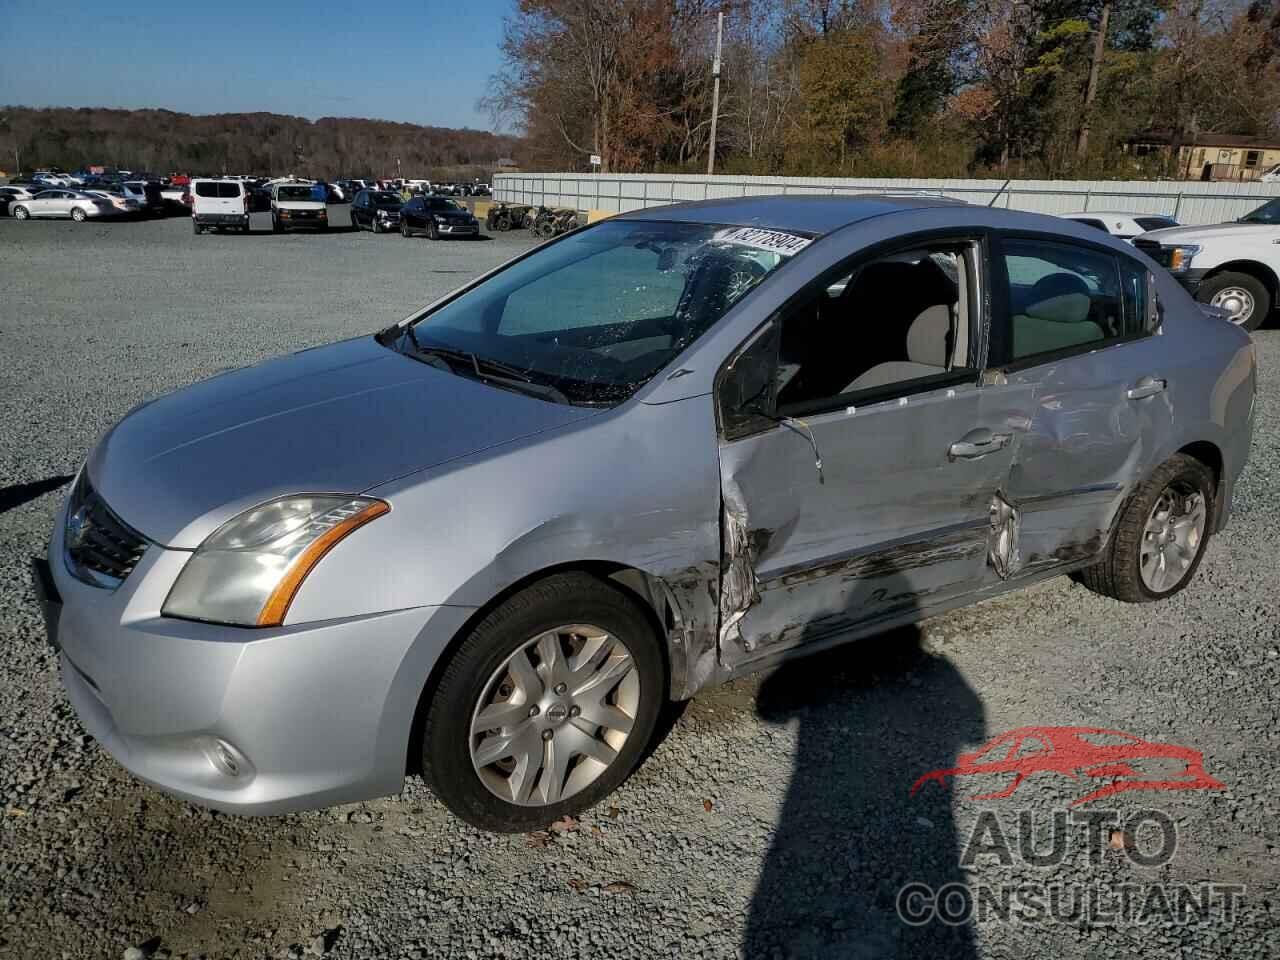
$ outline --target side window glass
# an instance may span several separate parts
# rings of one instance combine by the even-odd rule
[[[1011,240],[1003,244],[1007,276],[1010,329],[1009,360],[1017,360],[1107,341],[1125,335],[1116,261],[1112,255],[1066,244]]]
[[[779,413],[820,407],[825,402],[836,404],[873,390],[879,395],[900,386],[967,369],[970,318],[968,282],[970,244],[948,243],[906,250],[860,265],[788,311],[782,319],[776,389]]]

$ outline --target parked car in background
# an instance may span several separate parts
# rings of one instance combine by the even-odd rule
[[[398,229],[402,204],[400,196],[394,192],[386,191],[362,190],[355,197],[352,203],[350,214],[352,226],[357,230],[367,229],[377,233]]]
[[[121,182],[121,187],[126,197],[137,202],[140,210],[143,214],[155,216],[163,214],[165,207],[165,201],[159,184],[155,181],[134,180]]]
[[[299,183],[278,183],[272,186],[271,212],[273,232],[283,232],[297,228],[328,229],[325,185],[321,183]]]
[[[479,235],[479,221],[466,209],[454,201],[446,198],[433,196],[417,196],[402,206],[400,213],[400,228],[403,236],[424,235],[433,240],[457,236],[474,237]]]
[[[108,200],[121,216],[138,216],[142,209],[136,200],[127,197],[121,187],[103,188],[87,189],[82,191],[91,195],[101,197]]]
[[[1267,202],[1234,222],[1203,226],[1183,226],[1150,232],[1136,239],[1134,245],[1167,268],[1196,299],[1225,310],[1234,322],[1250,330],[1260,328],[1280,300],[1280,197]]]
[[[527,831],[579,813],[613,791],[646,755],[664,703],[785,661],[1072,572],[1091,590],[1128,603],[1166,600],[1191,583],[1209,540],[1226,525],[1252,440],[1257,374],[1250,336],[1203,311],[1170,276],[1129,245],[1064,220],[925,197],[787,197],[729,199],[632,211],[550,241],[388,329],[226,373],[135,408],[87,455],[33,576],[69,699],[89,735],[143,780],[191,801],[238,813],[273,814],[397,793],[414,767],[455,815],[486,830]]]
[[[250,225],[250,210],[248,193],[242,181],[225,179],[197,179],[190,182],[190,193],[192,197],[192,220],[194,233],[201,234],[207,229],[232,229],[247,233]]]
[[[11,215],[18,220],[41,218],[69,218],[78,222],[122,215],[125,211],[119,208],[109,199],[102,195],[64,188],[56,188],[41,191],[31,198],[12,203],[10,209]]]
[[[0,215],[10,215],[12,204],[33,198],[37,192],[28,187],[9,184],[0,187]]]
[[[1269,183],[1280,182],[1280,163],[1265,171],[1259,178],[1260,181]]]
[[[1061,214],[1061,216],[1105,232],[1121,240],[1130,240],[1139,235],[1154,230],[1179,226],[1177,219],[1168,216],[1146,213],[1131,213],[1108,211],[1089,211],[1084,212]]]

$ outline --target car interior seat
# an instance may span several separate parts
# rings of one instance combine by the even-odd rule
[[[1059,350],[1104,339],[1104,328],[1092,319],[1093,301],[1088,287],[1080,277],[1070,273],[1060,272],[1043,277],[1035,283],[1021,311],[1012,317],[1013,357],[1022,357]]]

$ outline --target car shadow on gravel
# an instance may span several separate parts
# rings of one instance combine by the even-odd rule
[[[785,665],[763,681],[757,699],[757,712],[767,723],[799,722],[794,766],[781,813],[749,911],[741,955],[754,958],[945,958],[959,960],[978,956],[973,931],[968,925],[909,925],[898,914],[899,893],[907,884],[924,884],[933,890],[966,880],[959,867],[960,845],[950,807],[950,791],[927,791],[910,798],[909,790],[918,775],[955,764],[958,752],[986,741],[984,709],[979,697],[948,659],[924,651],[918,626],[897,629]]]
[[[0,514],[8,511],[65,485],[75,478],[70,475],[54,476],[31,482],[0,487]]]

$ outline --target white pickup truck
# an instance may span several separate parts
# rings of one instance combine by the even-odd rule
[[[1224,309],[1233,321],[1251,331],[1262,325],[1280,301],[1280,197],[1276,197],[1234,222],[1204,226],[1182,226],[1151,231],[1133,240],[1134,245],[1169,270],[1198,301]]]

